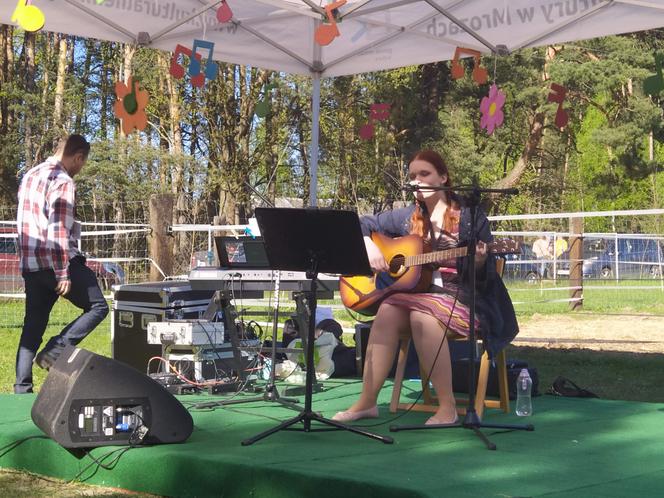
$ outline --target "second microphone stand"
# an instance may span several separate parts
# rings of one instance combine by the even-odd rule
[[[466,199],[470,214],[471,221],[467,255],[470,287],[469,292],[469,332],[468,339],[470,343],[470,360],[468,379],[468,407],[463,421],[459,423],[449,424],[417,425],[397,425],[389,427],[392,432],[407,430],[462,428],[472,430],[485,444],[489,450],[495,450],[496,446],[480,429],[485,428],[496,429],[533,431],[535,427],[531,424],[520,425],[508,424],[488,424],[481,421],[475,409],[476,385],[476,345],[475,322],[476,296],[476,267],[475,263],[476,245],[476,224],[477,208],[480,202],[480,193],[516,194],[516,189],[480,189],[477,185],[453,187],[442,186],[438,187],[421,187],[413,185],[405,190],[416,191],[447,191],[468,192]]]

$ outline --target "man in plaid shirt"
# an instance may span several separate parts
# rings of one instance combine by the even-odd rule
[[[67,345],[76,345],[94,329],[106,316],[109,310],[94,273],[85,263],[85,259],[78,249],[80,226],[74,219],[75,186],[73,178],[85,165],[90,149],[89,143],[81,135],[72,135],[62,141],[55,155],[26,173],[21,181],[17,221],[19,254],[26,295],[24,323],[17,353],[15,393],[27,393],[33,390],[32,366],[33,360],[38,366],[47,369],[52,365]],[[47,326],[51,310],[59,296],[63,296],[84,312],[63,329],[61,333],[51,338],[41,352],[37,353]]]

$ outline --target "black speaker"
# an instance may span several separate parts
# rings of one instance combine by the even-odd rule
[[[112,445],[124,445],[173,443],[185,441],[193,432],[193,421],[191,415],[173,395],[152,379],[125,364],[80,348],[68,347],[51,367],[47,377],[33,405],[31,413],[33,422],[47,435],[66,448],[79,448]]]
[[[359,323],[355,325],[356,361],[357,374],[362,377],[366,353],[372,322],[366,323]],[[404,378],[411,379],[420,378],[420,372],[419,361],[415,347],[411,344],[409,349],[404,372]],[[398,360],[398,350],[396,351],[394,361],[388,376],[390,378],[394,378]]]

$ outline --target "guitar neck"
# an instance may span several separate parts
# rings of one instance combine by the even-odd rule
[[[467,255],[467,247],[460,247],[409,256],[404,257],[404,267],[410,267],[423,265]],[[494,254],[515,253],[520,251],[520,246],[518,242],[508,239],[499,239],[494,242],[487,244],[488,252]]]
[[[459,247],[456,248],[420,254],[412,256],[406,256],[404,264],[405,267],[410,267],[423,265],[433,263],[442,260],[465,256],[467,253],[467,247]]]

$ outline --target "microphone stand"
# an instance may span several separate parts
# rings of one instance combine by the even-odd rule
[[[476,245],[476,217],[481,193],[494,193],[506,195],[512,195],[518,193],[517,189],[481,189],[475,184],[471,186],[450,187],[446,186],[427,186],[409,185],[403,188],[407,191],[446,191],[469,192],[465,198],[469,209],[471,220],[467,254],[470,286],[469,293],[469,332],[468,339],[470,343],[470,363],[468,377],[468,407],[463,421],[451,424],[415,425],[394,425],[389,428],[391,432],[405,430],[462,428],[472,430],[485,444],[489,450],[496,450],[496,445],[479,429],[484,428],[533,431],[535,427],[531,424],[520,425],[504,424],[486,424],[481,421],[475,409],[476,385],[476,346],[475,323],[476,293],[476,267],[475,263]]]

